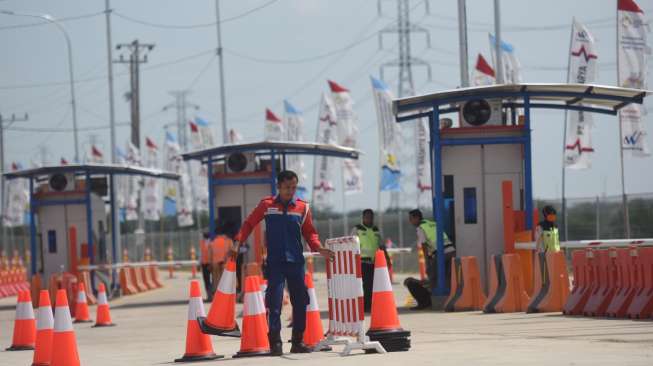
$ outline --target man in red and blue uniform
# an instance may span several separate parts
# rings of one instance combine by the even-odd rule
[[[258,205],[247,217],[235,239],[232,254],[236,254],[241,243],[245,242],[252,231],[261,220],[265,219],[267,251],[267,273],[268,285],[266,293],[266,303],[269,309],[269,337],[272,354],[279,356],[283,354],[280,335],[281,327],[280,317],[285,282],[287,281],[293,312],[293,321],[291,353],[307,353],[312,351],[303,342],[303,334],[305,329],[306,309],[309,299],[304,280],[304,263],[302,237],[306,240],[310,249],[329,259],[333,257],[333,252],[321,246],[318,234],[312,222],[312,216],[308,203],[295,197],[298,181],[297,175],[291,171],[282,171],[277,177],[277,195],[263,198]]]

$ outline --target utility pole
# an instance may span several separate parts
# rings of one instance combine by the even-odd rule
[[[0,174],[3,174],[0,178],[0,189],[2,200],[0,201],[2,205],[0,219],[0,225],[2,225],[2,242],[0,248],[5,249],[7,235],[4,217],[5,217],[6,213],[5,211],[8,204],[7,197],[5,190],[5,182],[4,173],[6,173],[5,166],[5,156],[4,133],[4,129],[9,127],[16,122],[23,122],[28,120],[28,115],[26,114],[22,117],[16,117],[13,113],[10,119],[6,120],[3,117],[0,113]],[[5,121],[8,124],[5,126]]]
[[[219,64],[220,97],[221,115],[221,128],[223,144],[227,144],[229,141],[229,137],[227,132],[226,109],[226,100],[224,80],[224,65],[222,44],[221,33],[221,19],[220,15],[219,4],[220,0],[215,0],[216,14],[216,19],[217,41],[217,53]]]
[[[116,50],[126,49],[129,53],[129,58],[127,61],[121,53],[119,60],[113,62],[124,63],[129,64],[130,74],[130,90],[129,97],[131,108],[131,142],[140,149],[140,79],[139,74],[140,68],[140,64],[148,62],[147,53],[154,48],[154,44],[150,43],[140,43],[137,39],[130,43],[123,43],[116,46]],[[142,190],[139,190],[139,215],[137,233],[144,234],[144,219],[142,211]]]
[[[116,132],[115,115],[114,96],[113,73],[113,65],[111,29],[111,15],[110,0],[105,0],[106,31],[107,43],[108,73],[109,101],[110,131],[111,161],[112,165],[117,163],[116,154]]]
[[[468,49],[467,32],[466,7],[466,0],[458,0],[458,11],[459,45],[459,56],[461,79],[461,87],[469,87]]]
[[[136,39],[131,43],[126,43],[118,44],[116,48],[118,50],[125,48],[129,53],[129,57],[126,61],[122,53],[119,59],[113,62],[129,64],[130,74],[130,90],[129,97],[131,108],[131,142],[140,149],[140,64],[148,62],[147,52],[154,48],[154,44],[148,43],[147,44],[141,43]]]
[[[495,38],[495,42],[496,68],[496,84],[503,84],[505,79],[504,78],[504,72],[502,56],[502,50],[501,45],[502,41],[501,30],[500,5],[500,0],[494,0],[494,16]]]

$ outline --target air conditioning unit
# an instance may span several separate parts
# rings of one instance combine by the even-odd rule
[[[234,153],[227,156],[226,161],[226,173],[235,173],[254,172],[256,169],[256,157],[254,153]]]
[[[475,99],[466,102],[461,106],[460,115],[461,127],[499,126],[504,124],[504,120],[502,108],[502,99]]]
[[[55,173],[50,176],[48,180],[48,185],[50,190],[58,192],[71,191],[75,191],[75,177],[73,173]]]

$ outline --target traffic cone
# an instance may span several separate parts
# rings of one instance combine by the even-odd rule
[[[311,273],[305,273],[305,282],[309,298],[309,303],[306,309],[306,327],[304,332],[303,341],[308,347],[315,347],[318,343],[324,339],[324,332],[320,316],[320,312],[317,299],[313,281],[313,277]]]
[[[229,260],[217,288],[207,317],[203,317],[197,318],[201,331],[206,334],[210,334],[222,336],[239,337],[241,336],[235,316],[236,300],[236,264],[234,260]]]
[[[73,327],[67,298],[65,289],[58,289],[56,297],[56,302],[52,348],[52,360],[49,366],[79,366],[80,364],[75,334]]]
[[[270,347],[268,337],[268,327],[263,297],[260,288],[259,278],[256,276],[247,276],[245,283],[245,290],[242,322],[243,326],[240,351],[233,356],[235,358],[241,357],[266,356],[270,354]]]
[[[112,322],[109,305],[107,299],[106,293],[106,289],[104,283],[100,283],[98,291],[98,303],[96,311],[96,324],[92,327],[97,327],[116,326]]]
[[[50,365],[52,356],[53,336],[54,321],[52,311],[51,303],[48,290],[40,290],[39,305],[37,312],[38,315],[37,324],[35,350],[33,357],[33,362],[32,366],[46,366]]]
[[[399,322],[392,286],[390,280],[385,256],[383,251],[377,249],[375,257],[375,265],[373,287],[372,307],[371,312],[371,324],[368,332],[381,331],[401,330],[401,326]]]
[[[375,256],[375,265],[370,328],[366,333],[370,340],[379,342],[387,352],[406,351],[411,347],[410,336],[412,332],[402,329],[398,319],[397,310],[388,271],[385,254],[382,250],[377,250]]]
[[[85,287],[83,282],[80,282],[78,285],[77,299],[75,309],[75,319],[74,323],[82,323],[93,322],[90,318],[88,305],[86,295]]]
[[[22,290],[18,292],[17,303],[12,342],[12,346],[6,349],[7,351],[34,350],[36,331],[36,324],[29,290]]]
[[[198,317],[206,317],[203,304],[199,281],[197,280],[191,280],[190,285],[190,298],[189,303],[187,325],[186,344],[185,353],[182,358],[173,360],[176,362],[187,362],[212,360],[224,357],[225,356],[215,354],[213,348],[210,337],[206,334],[202,334],[197,321]]]

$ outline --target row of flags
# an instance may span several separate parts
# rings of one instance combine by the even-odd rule
[[[650,28],[642,10],[634,0],[617,0],[617,84],[622,87],[640,89],[647,89],[647,75],[648,59],[651,54],[651,48],[648,44],[648,35]],[[596,82],[598,57],[595,39],[588,28],[577,20],[573,18],[571,29],[571,39],[568,57],[568,72],[567,83],[590,84]],[[564,163],[566,168],[577,169],[586,169],[591,167],[591,160],[594,150],[591,133],[593,122],[592,114],[581,111],[567,111],[565,119],[565,146]],[[647,133],[642,119],[646,113],[645,108],[638,104],[630,104],[619,111],[619,122],[622,133],[621,148],[635,157],[643,157],[650,156],[650,150],[646,140]],[[496,84],[495,69],[492,65],[497,65],[494,52],[495,38],[490,33],[489,38],[492,64],[485,59],[482,54],[478,55],[472,80],[475,86]],[[521,83],[520,66],[515,54],[514,46],[502,40],[501,44],[505,83]]]

